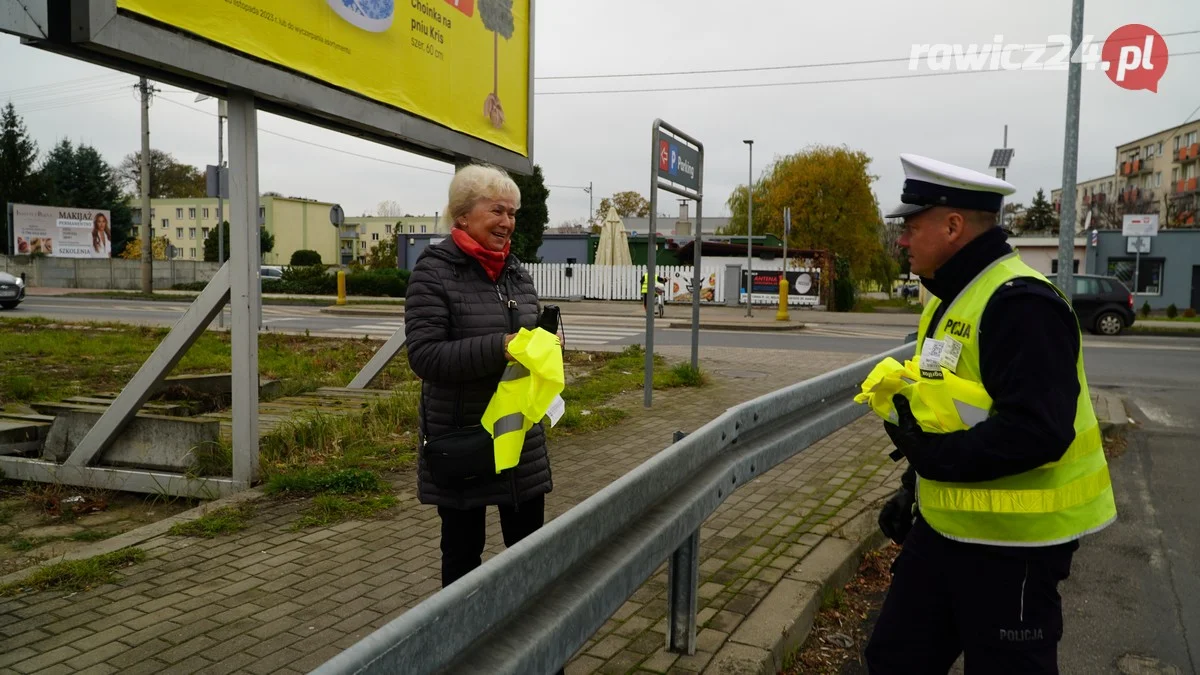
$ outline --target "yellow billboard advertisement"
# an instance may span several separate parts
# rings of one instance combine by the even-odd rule
[[[399,109],[528,157],[530,0],[186,0],[116,0],[118,9],[139,15]]]

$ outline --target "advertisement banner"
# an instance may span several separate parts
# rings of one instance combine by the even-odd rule
[[[788,306],[815,306],[819,304],[820,292],[820,269],[803,269],[785,272],[789,287],[788,294]],[[752,287],[754,304],[778,305],[781,271],[755,271]],[[748,274],[743,269],[740,301],[744,303],[746,299],[746,282]]]
[[[529,33],[530,0],[248,0],[116,0],[117,7],[379,102],[392,106],[528,157]]]
[[[111,213],[105,210],[14,204],[12,225],[13,251],[18,255],[41,254],[54,257],[87,258],[111,258]]]
[[[673,272],[668,278],[665,302],[670,303],[692,303],[692,296],[693,280],[691,272]],[[715,302],[715,291],[718,281],[718,273],[713,271],[701,275],[701,287],[700,302],[705,303]]]

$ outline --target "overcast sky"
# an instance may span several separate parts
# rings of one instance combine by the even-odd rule
[[[900,79],[718,90],[553,95],[549,92],[778,83],[910,75],[907,61],[738,73],[581,80],[542,80],[537,83],[535,157],[552,186],[595,186],[596,200],[620,190],[648,191],[650,124],[659,116],[702,140],[706,148],[705,187],[710,215],[726,215],[725,199],[747,176],[746,138],[753,138],[755,175],[775,156],[793,153],[811,144],[845,145],[871,155],[876,194],[885,210],[897,201],[903,176],[897,154],[910,151],[985,171],[992,149],[1002,146],[1003,126],[1009,124],[1009,146],[1017,150],[1007,177],[1019,188],[1016,199],[1027,204],[1039,187],[1048,191],[1061,183],[1067,72],[987,72]],[[1045,43],[1050,36],[1069,32],[1071,2],[1038,0],[987,2],[954,0],[825,2],[783,0],[735,3],[719,0],[538,0],[536,76],[553,76],[786,66],[908,57],[914,43],[989,43],[1002,34],[1006,43]],[[264,113],[259,129],[382,160],[365,159],[262,132],[260,140],[260,189],[341,203],[349,215],[373,211],[381,200],[396,200],[410,213],[431,215],[444,205],[448,165]],[[139,111],[131,76],[20,45],[16,38],[0,35],[0,103],[13,100],[43,153],[62,138],[94,145],[113,164],[139,147]],[[1200,103],[1200,54],[1173,56],[1156,92],[1122,90],[1098,70],[1083,73],[1079,180],[1112,173],[1115,145],[1182,123]],[[1101,42],[1117,27],[1130,23],[1146,24],[1164,34],[1190,32],[1165,38],[1171,53],[1200,52],[1200,4],[1192,0],[1093,0],[1088,3],[1084,32]],[[216,102],[193,103],[194,95],[166,83],[151,112],[152,145],[197,166],[216,162]],[[587,215],[588,195],[580,189],[554,187],[550,199],[551,226]],[[677,213],[675,197],[663,192],[659,212]]]

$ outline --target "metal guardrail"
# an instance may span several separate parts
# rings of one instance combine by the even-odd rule
[[[669,559],[668,649],[694,654],[700,526],[734,490],[869,412],[851,400],[866,375],[883,357],[910,357],[913,347],[909,344],[736,406],[672,445],[453,584],[423,601],[315,670],[317,674],[373,673],[551,673],[562,667],[663,562]]]

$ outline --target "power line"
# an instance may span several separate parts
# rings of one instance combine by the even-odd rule
[[[931,72],[899,75],[872,76],[853,78],[839,78],[820,80],[720,85],[701,85],[670,87],[657,87],[633,89],[583,90],[575,91],[534,92],[539,96],[590,95],[603,94],[642,93],[661,93],[685,91],[719,90],[761,88],[880,81],[988,73],[1013,72],[1002,70],[967,70],[963,71]],[[1169,55],[1173,58],[1200,54],[1200,50]]]
[[[19,95],[29,92],[35,92],[50,91],[61,88],[74,88],[81,83],[98,83],[106,80],[111,81],[115,84],[115,80],[123,80],[128,76],[116,74],[97,77],[93,76],[78,79],[14,89],[4,91],[0,91],[0,97],[8,97],[14,95]]]
[[[259,132],[319,148],[359,158],[412,169],[445,175],[453,175],[453,172],[403,163],[350,151],[298,138],[284,134],[260,128]],[[213,113],[170,99],[161,95],[158,99],[195,112],[215,117]]]
[[[912,55],[906,57],[886,58],[832,62],[822,62],[791,65],[749,67],[697,70],[600,74],[545,76],[533,78],[540,81],[561,80],[575,80],[672,76],[758,72],[829,67],[837,67],[902,62],[911,62]],[[1200,29],[1160,34],[1164,38],[1169,37],[1200,34]],[[1025,44],[1025,51],[1037,48],[1045,49],[1049,47],[1062,45]],[[1131,38],[1115,42],[1140,41],[1142,38]]]

